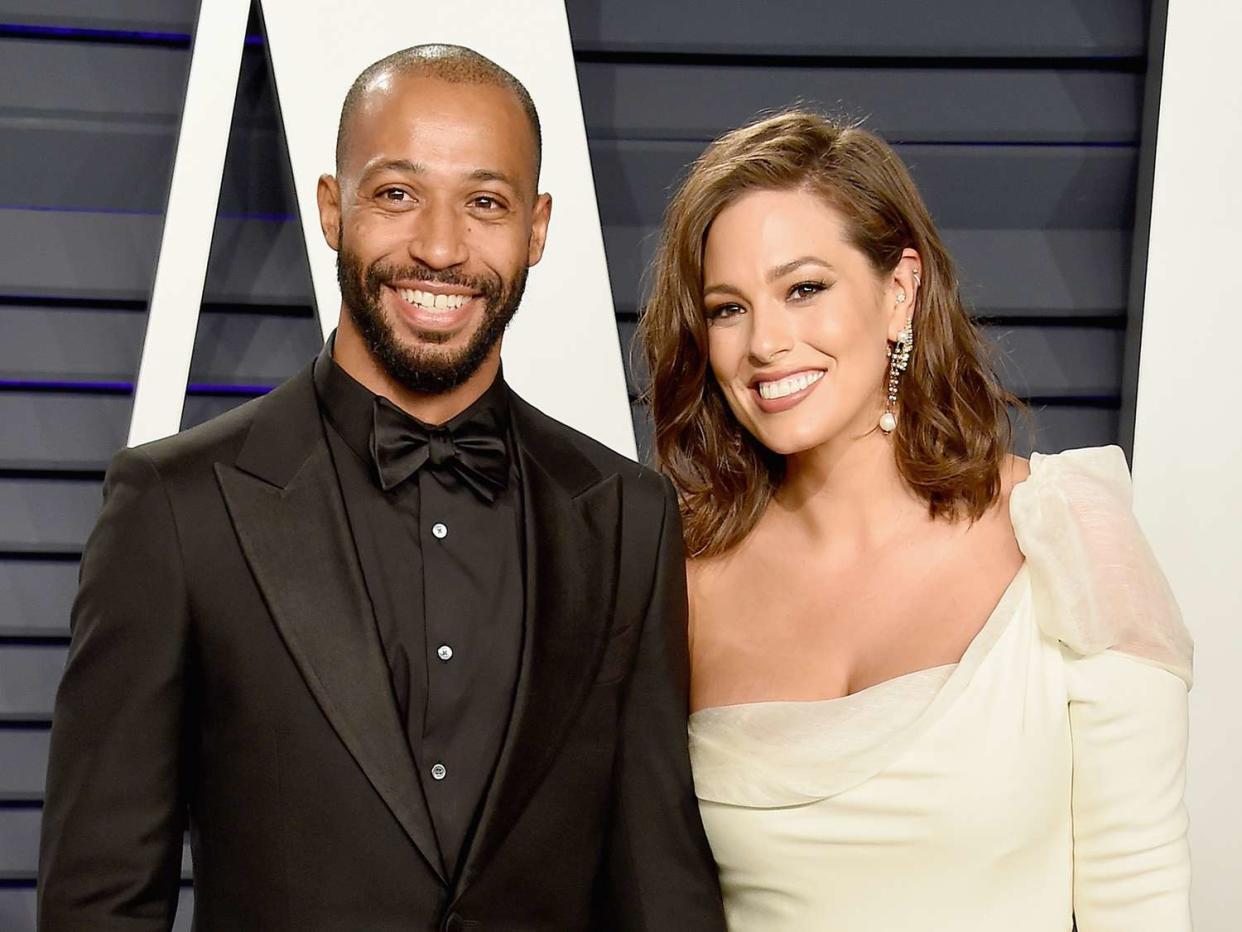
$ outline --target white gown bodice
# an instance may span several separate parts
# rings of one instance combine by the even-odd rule
[[[1181,932],[1189,929],[1186,818],[1182,800],[1190,646],[1170,594],[1129,513],[1128,478],[1120,452],[1112,448],[1033,458],[1031,478],[1014,490],[1010,510],[1026,561],[958,664],[911,673],[844,698],[806,702],[758,702],[698,711],[689,720],[690,748],[701,812],[720,871],[731,932],[996,932],[1070,932],[1076,915],[1079,932]]]

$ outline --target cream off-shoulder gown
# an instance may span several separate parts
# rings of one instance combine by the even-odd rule
[[[701,813],[719,866],[731,932],[1069,932],[1076,917],[1078,932],[1180,932],[1191,928],[1188,902],[1189,864],[1183,791],[1192,646],[1171,593],[1131,513],[1129,475],[1120,449],[1096,448],[1031,458],[1031,475],[1011,493],[1011,516],[1025,563],[958,664],[908,674],[837,700],[760,702],[701,710],[689,720],[690,746]]]

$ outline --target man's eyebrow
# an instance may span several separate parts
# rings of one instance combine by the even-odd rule
[[[481,181],[497,181],[517,190],[520,186],[511,178],[507,175],[500,171],[491,169],[479,168],[471,172],[468,177],[472,180]]]
[[[372,163],[366,166],[361,177],[365,178],[385,171],[391,171],[409,174],[419,174],[424,170],[423,166],[408,159],[390,159]]]

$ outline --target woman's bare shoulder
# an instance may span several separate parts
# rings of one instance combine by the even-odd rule
[[[1014,487],[1020,484],[1030,476],[1030,463],[1028,459],[1014,454],[1007,454],[1004,458],[1001,465],[1001,494],[1006,500]]]

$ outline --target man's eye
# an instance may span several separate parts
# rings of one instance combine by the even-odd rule
[[[409,193],[399,188],[389,188],[380,192],[380,197],[385,200],[397,203],[403,202],[410,199]]]
[[[472,206],[488,211],[497,210],[501,209],[503,206],[497,199],[490,196],[477,196],[472,201]]]

